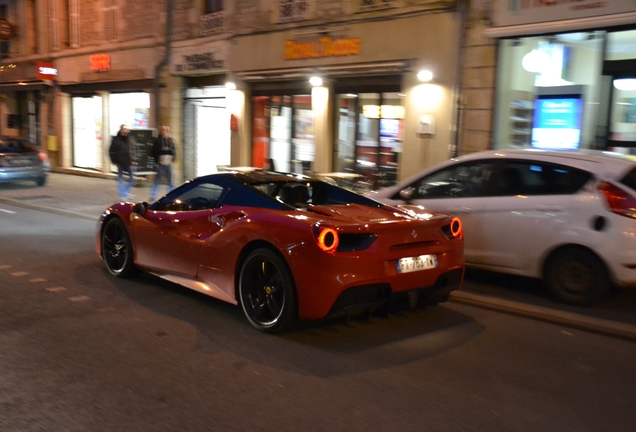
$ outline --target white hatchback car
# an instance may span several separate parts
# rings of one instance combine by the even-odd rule
[[[487,151],[466,155],[430,168],[394,186],[366,194],[378,201],[392,205],[413,204],[460,216],[465,234],[465,258],[467,266],[544,279],[555,296],[563,302],[579,305],[587,304],[607,294],[612,285],[625,286],[636,285],[636,162],[628,156],[592,150],[552,151],[527,149],[523,150]]]

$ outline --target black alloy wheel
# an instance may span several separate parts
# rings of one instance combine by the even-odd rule
[[[254,251],[248,256],[241,268],[239,280],[239,292],[240,302],[245,315],[251,324],[260,331],[274,333],[290,329],[295,323],[297,316],[297,299],[292,276],[285,261],[275,252],[265,248],[261,248]]]
[[[545,275],[545,279],[554,296],[562,302],[573,305],[587,305],[607,295],[612,287],[609,273],[603,262],[592,252],[586,249],[577,247],[569,247],[555,252],[547,261]]]
[[[113,275],[117,277],[126,277],[132,275],[134,271],[132,248],[131,242],[125,226],[122,220],[117,217],[114,217],[107,221],[102,233],[102,256],[108,270]]]

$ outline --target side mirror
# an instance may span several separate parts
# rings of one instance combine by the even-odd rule
[[[400,191],[399,195],[407,204],[412,200],[414,193],[414,189],[412,188],[407,188]]]
[[[143,216],[144,215],[145,215],[148,209],[148,203],[146,202],[139,202],[141,203],[136,203],[133,207],[133,212]]]

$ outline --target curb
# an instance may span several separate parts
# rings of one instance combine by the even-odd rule
[[[515,302],[482,295],[478,295],[459,291],[452,291],[449,300],[453,302],[486,309],[560,325],[581,330],[631,341],[636,341],[636,326],[634,325],[595,318],[573,313]]]

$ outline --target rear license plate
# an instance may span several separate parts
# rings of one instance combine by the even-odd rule
[[[437,256],[435,255],[423,255],[416,257],[412,257],[402,258],[396,261],[396,264],[398,273],[404,273],[417,271],[435,268],[439,266]]]

